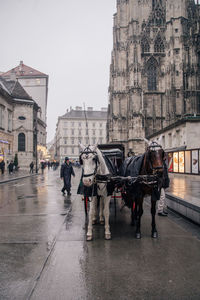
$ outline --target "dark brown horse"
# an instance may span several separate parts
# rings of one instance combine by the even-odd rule
[[[141,218],[143,214],[143,200],[146,195],[151,195],[151,204],[152,226],[152,237],[155,238],[158,236],[156,226],[155,220],[156,208],[156,202],[160,196],[160,190],[162,186],[163,176],[164,152],[161,146],[154,142],[148,146],[148,147],[146,152],[141,156],[134,157],[128,158],[124,161],[123,176],[129,176],[139,178],[135,182],[124,185],[124,192],[122,192],[122,196],[124,200],[126,205],[131,208],[132,216],[132,225],[136,224],[136,238],[139,239],[141,238],[141,233],[140,229],[141,225]]]

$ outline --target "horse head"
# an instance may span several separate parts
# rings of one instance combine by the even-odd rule
[[[88,187],[89,187],[93,184],[94,184],[96,172],[97,172],[98,164],[98,156],[96,151],[97,147],[97,145],[90,146],[92,145],[86,146],[80,144],[81,151],[80,158],[79,156],[80,163],[83,167],[83,184]]]
[[[165,153],[161,145],[154,141],[153,142],[149,142],[148,145],[146,153],[146,166],[152,173],[156,173],[162,175],[164,168],[163,166],[164,162]]]

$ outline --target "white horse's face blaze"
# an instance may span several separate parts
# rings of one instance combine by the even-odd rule
[[[88,177],[83,177],[83,183],[84,185],[89,187],[90,186],[94,183],[94,178],[95,178],[94,174],[96,169],[95,155],[93,154],[83,154],[82,157],[81,156],[83,162],[84,176],[86,176]],[[93,175],[87,176],[88,174],[92,174]]]
[[[96,146],[90,146],[88,150],[90,150],[90,151],[84,153],[84,152],[86,148],[82,145],[80,145],[83,151],[81,157],[83,164],[84,175],[83,178],[83,184],[88,187],[89,187],[94,183],[95,175],[97,167],[96,154],[94,153],[96,150]],[[91,151],[91,154],[90,152]]]

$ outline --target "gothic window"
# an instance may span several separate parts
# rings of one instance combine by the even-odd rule
[[[150,46],[147,40],[145,39],[143,39],[141,43],[142,53],[149,53],[150,51]]]
[[[152,59],[149,60],[147,68],[147,79],[148,89],[149,91],[153,91],[157,90],[157,64],[156,60],[152,58]]]
[[[163,42],[160,36],[158,37],[157,38],[154,45],[154,52],[159,53],[165,52],[165,47]]]
[[[164,25],[165,21],[165,9],[164,4],[162,0],[152,0],[152,7],[153,11],[152,18],[152,23],[157,26],[161,26]]]
[[[23,151],[24,153],[25,149],[25,134],[23,133],[19,133],[18,138],[18,151]]]

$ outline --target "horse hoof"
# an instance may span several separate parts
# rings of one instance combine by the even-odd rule
[[[151,234],[152,238],[157,238],[158,237],[158,233],[156,232],[152,232],[152,236]]]
[[[111,234],[105,234],[105,240],[111,240]]]
[[[86,238],[86,241],[92,241],[93,237],[88,235]]]
[[[136,239],[141,239],[141,233],[136,233]]]

